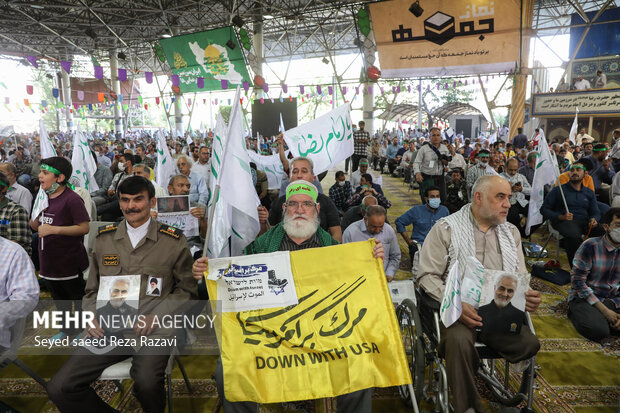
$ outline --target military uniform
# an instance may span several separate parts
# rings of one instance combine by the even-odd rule
[[[126,227],[126,221],[101,227],[94,244],[90,271],[83,300],[83,309],[95,312],[98,291],[101,277],[140,274],[140,314],[162,315],[177,312],[183,305],[196,296],[196,282],[192,276],[192,258],[184,236],[180,230],[151,220],[145,237],[133,248]],[[49,398],[64,412],[82,412],[87,405],[90,411],[111,411],[111,407],[101,400],[90,386],[106,367],[133,356],[130,373],[134,381],[135,394],[145,412],[163,412],[166,404],[164,381],[165,370],[169,355],[146,354],[150,349],[143,347],[131,354],[125,349],[116,349],[106,354],[93,356],[87,349],[80,349],[68,359],[48,385]],[[159,286],[161,295],[156,297],[145,295],[150,277],[163,279]],[[161,329],[155,329],[151,335],[163,334]]]

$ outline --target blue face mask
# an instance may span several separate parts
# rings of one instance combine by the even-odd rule
[[[437,209],[440,205],[441,203],[441,199],[439,198],[430,198],[428,201],[429,206],[433,209]]]

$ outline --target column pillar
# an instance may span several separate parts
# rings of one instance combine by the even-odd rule
[[[73,108],[72,104],[71,91],[71,87],[69,74],[63,69],[61,69],[62,83],[63,102],[65,105],[65,115],[67,131],[73,131],[74,129],[73,115],[71,109]]]
[[[257,75],[263,76],[262,66],[263,62],[263,25],[262,21],[255,21],[253,24],[253,37],[254,59],[250,59],[250,64],[253,72]]]
[[[524,120],[525,100],[527,81],[527,65],[529,58],[529,47],[531,36],[531,30],[533,15],[533,0],[524,0],[522,3],[522,22],[521,56],[514,79],[514,83],[512,91],[512,97],[509,121],[509,132],[508,141],[510,142],[517,133],[517,128],[523,127]]]
[[[120,96],[120,82],[118,78],[118,61],[115,48],[109,51],[110,65],[110,77],[112,89],[115,94],[116,94],[117,98],[113,103],[114,111],[114,130],[115,134],[122,134],[123,130],[122,120],[120,112],[120,106],[118,101],[118,96]]]
[[[363,93],[363,119],[365,123],[365,130],[371,134],[371,137],[374,133],[374,85],[369,92],[368,88],[369,84],[368,83],[363,86],[366,88],[365,93]],[[374,32],[371,27],[371,29],[367,37],[360,33],[359,37],[362,43],[361,47],[363,54],[364,63],[363,68],[366,70],[375,63],[376,47]]]

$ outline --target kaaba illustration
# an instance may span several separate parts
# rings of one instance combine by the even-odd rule
[[[455,22],[454,17],[445,14],[441,12],[437,12],[424,21],[424,28],[426,40],[433,42],[439,45],[441,45],[452,39],[455,35]]]

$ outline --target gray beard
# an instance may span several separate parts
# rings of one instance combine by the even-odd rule
[[[283,220],[283,227],[287,235],[291,238],[304,239],[304,240],[309,238],[316,233],[320,223],[320,218],[319,220],[318,214],[313,218],[306,221],[295,221],[293,217],[290,216],[285,212]]]

